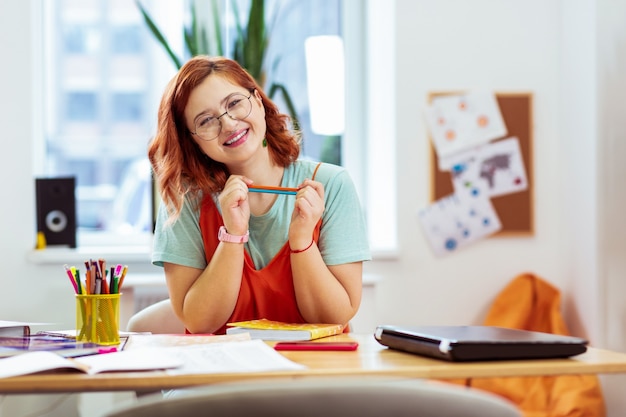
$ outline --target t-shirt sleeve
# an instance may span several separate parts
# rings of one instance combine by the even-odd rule
[[[204,251],[204,247],[201,232],[199,225],[199,208],[197,204],[186,197],[179,218],[173,223],[167,224],[168,214],[164,204],[160,205],[158,211],[153,244],[152,263],[157,266],[163,266],[165,262],[201,269],[206,268],[207,264]]]
[[[347,170],[341,167],[323,164],[318,173],[320,181],[325,184],[325,210],[323,215],[319,245],[320,251],[324,260],[327,265],[335,265],[354,262],[371,260],[366,224],[362,207],[355,187]]]

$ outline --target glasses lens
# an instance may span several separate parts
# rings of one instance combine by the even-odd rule
[[[228,100],[226,107],[226,112],[231,119],[236,120],[244,120],[251,112],[252,106],[249,97],[239,94],[235,94]],[[215,139],[218,137],[221,131],[221,123],[220,118],[209,116],[204,116],[195,121],[195,133],[201,138],[208,141]]]
[[[201,118],[196,121],[195,131],[198,136],[205,140],[210,140],[214,139],[218,137],[220,133],[221,127],[220,121],[214,117],[207,116]]]
[[[251,112],[251,103],[249,97],[242,95],[237,94],[231,97],[227,104],[226,109],[229,116],[234,120],[242,120],[246,118]]]

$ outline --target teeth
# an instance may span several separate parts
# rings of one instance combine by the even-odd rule
[[[243,137],[247,131],[242,131],[242,132],[231,140],[226,142],[226,143],[224,144],[229,145],[235,142]]]

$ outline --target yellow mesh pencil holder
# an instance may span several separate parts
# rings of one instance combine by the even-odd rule
[[[120,343],[119,332],[119,306],[121,294],[114,294],[80,295],[76,294],[76,333],[77,341],[97,343],[103,345],[116,345]]]

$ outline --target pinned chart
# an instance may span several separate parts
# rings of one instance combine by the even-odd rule
[[[515,137],[480,146],[471,150],[456,154],[446,159],[446,165],[449,165],[455,191],[471,185],[478,184],[485,189],[490,197],[495,197],[527,190],[528,185],[527,178],[523,162],[518,139]]]
[[[438,155],[441,158],[484,144],[507,135],[507,130],[494,93],[486,91],[478,91],[466,94],[452,95],[444,95],[435,97],[425,110],[426,121],[432,137],[432,141]]]
[[[486,236],[493,234],[501,229],[501,223],[488,195],[484,190],[477,186],[471,186],[438,200],[418,212],[418,216],[425,234],[436,256],[443,256],[455,252],[460,248]]]
[[[430,203],[434,202],[449,196],[468,186],[475,184],[484,189],[489,196],[501,223],[501,230],[497,232],[497,236],[531,236],[534,232],[533,185],[533,94],[529,92],[495,92],[497,104],[508,133],[504,136],[460,151],[443,155],[438,155],[431,131],[428,138],[430,151]],[[441,92],[429,93],[428,98],[429,103],[440,97],[460,96],[458,92]]]

